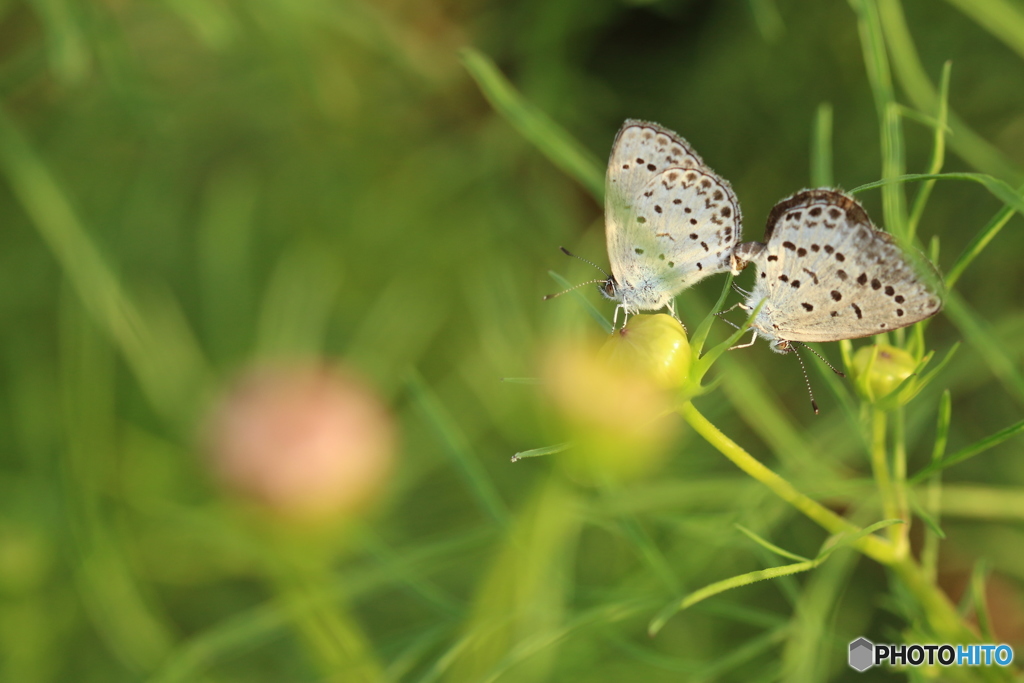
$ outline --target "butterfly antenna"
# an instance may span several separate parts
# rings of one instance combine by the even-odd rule
[[[805,344],[800,344],[810,351],[816,356],[837,375],[844,378],[846,377],[844,373],[835,367],[824,357],[819,353],[810,347]],[[792,342],[795,344],[797,342]]]
[[[567,255],[571,257],[576,258],[596,268],[605,274],[606,278],[612,277],[602,268],[593,262],[587,259],[572,253],[564,247],[560,247],[561,251]],[[586,284],[591,284],[589,283],[583,283]]]
[[[594,279],[596,280],[587,281],[576,285],[560,292],[553,294],[545,295],[542,300],[549,300],[584,286],[592,284],[603,283],[607,280],[599,279]]]
[[[796,355],[801,366],[801,369],[803,374],[813,410],[816,415],[819,414],[819,409],[814,398],[812,389],[803,359],[797,350],[797,345],[792,343],[791,347]]]

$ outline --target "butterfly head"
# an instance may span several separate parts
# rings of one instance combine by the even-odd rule
[[[598,282],[598,288],[602,296],[610,300],[618,302],[622,302],[622,292],[620,287],[614,276],[610,276],[605,280]]]
[[[574,254],[562,246],[561,251],[567,255],[578,259],[600,270],[606,275],[606,279],[599,279],[591,280],[581,283],[555,294],[547,295],[543,298],[546,300],[560,296],[565,293],[590,284],[597,284],[601,294],[607,298],[617,302],[622,302],[622,292],[618,283],[612,275],[592,262]]]

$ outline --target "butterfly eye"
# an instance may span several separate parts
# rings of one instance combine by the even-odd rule
[[[614,296],[615,292],[615,284],[614,280],[610,279],[605,282],[603,286],[603,290],[606,295],[610,297]]]

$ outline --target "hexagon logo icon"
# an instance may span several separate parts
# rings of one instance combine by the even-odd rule
[[[874,645],[862,636],[849,644],[849,655],[848,662],[850,667],[860,672],[862,672],[873,666],[873,653]]]

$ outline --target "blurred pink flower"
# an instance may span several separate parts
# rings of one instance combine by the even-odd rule
[[[373,390],[351,374],[321,364],[255,368],[237,380],[212,410],[207,435],[214,471],[229,489],[275,512],[291,518],[320,519],[353,511],[376,497],[393,466],[396,436],[393,418]]]

